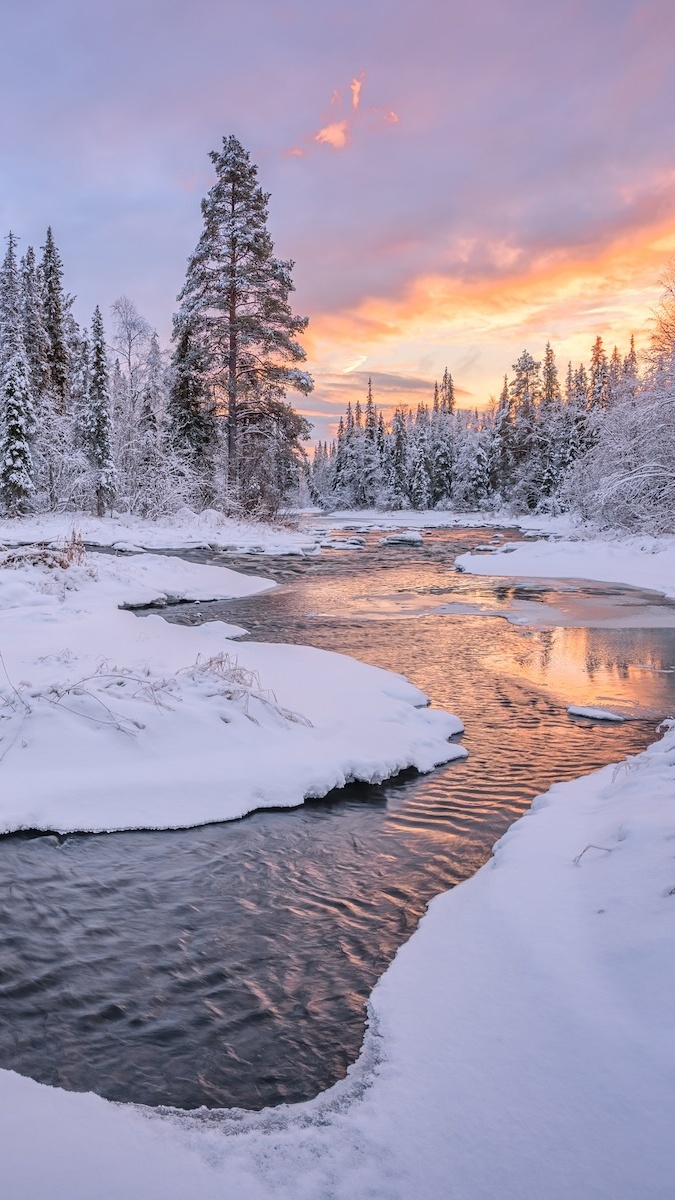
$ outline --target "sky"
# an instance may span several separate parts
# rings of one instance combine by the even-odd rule
[[[270,227],[279,257],[294,259],[294,309],[311,320],[304,340],[316,390],[296,404],[315,424],[315,437],[328,435],[348,400],[364,395],[370,375],[376,401],[385,406],[427,400],[447,365],[464,406],[485,405],[525,346],[539,359],[550,339],[563,371],[568,360],[587,360],[596,335],[625,352],[632,332],[642,345],[660,274],[675,252],[675,4],[670,0],[324,0],[84,0],[2,0],[0,228],[39,248],[51,223],[80,321],[100,303],[105,315],[119,294],[130,296],[168,344],[175,299],[200,230],[200,199],[211,183],[209,152],[232,132],[249,151],[270,198]]]

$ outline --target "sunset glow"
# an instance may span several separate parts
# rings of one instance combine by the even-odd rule
[[[316,421],[316,437],[330,433],[347,398],[362,392],[371,373],[382,406],[425,399],[447,364],[465,404],[485,406],[525,345],[538,358],[550,339],[561,365],[585,358],[596,335],[624,350],[632,332],[643,346],[661,272],[675,250],[675,155],[665,115],[675,103],[675,8],[665,0],[593,0],[582,12],[567,0],[548,5],[522,0],[507,8],[490,0],[475,6],[426,0],[419,6],[388,5],[385,22],[378,6],[345,5],[326,13],[304,0],[292,7],[236,6],[227,12],[210,0],[198,0],[189,12],[171,7],[163,16],[160,55],[150,8],[119,0],[114,23],[79,0],[69,0],[53,30],[47,0],[39,0],[43,23],[17,9],[8,14],[7,43],[31,40],[19,77],[10,62],[2,84],[13,120],[5,145],[4,227],[16,229],[24,244],[39,244],[51,221],[84,313],[128,293],[168,343],[176,296],[199,229],[199,198],[211,186],[207,153],[232,131],[250,151],[270,200],[271,226],[278,254],[295,261],[296,308],[311,319],[305,341],[317,387],[301,405]],[[70,82],[68,91],[42,65],[56,52]],[[123,37],[125,9],[134,22],[134,38]],[[66,41],[64,29],[78,29],[78,43]]]
[[[378,400],[386,408],[430,398],[433,383],[449,363],[460,385],[462,404],[483,408],[500,389],[504,372],[510,372],[513,359],[526,346],[539,359],[548,340],[554,345],[562,374],[568,362],[587,361],[595,334],[599,333],[610,351],[615,343],[624,354],[634,334],[638,347],[648,344],[650,313],[659,296],[658,278],[665,262],[675,254],[675,221],[615,240],[595,254],[562,253],[530,263],[529,270],[502,270],[494,277],[425,276],[414,280],[405,293],[393,299],[366,298],[355,308],[314,319],[306,340],[318,382],[317,392],[333,397],[337,408],[364,393],[364,375],[388,373],[393,377]],[[353,380],[340,379],[338,363],[362,345],[370,351],[358,360],[361,371]]]

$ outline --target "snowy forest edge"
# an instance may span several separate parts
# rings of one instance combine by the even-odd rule
[[[308,322],[291,311],[292,263],[277,260],[267,228],[268,195],[257,185],[257,169],[236,139],[230,136],[211,157],[217,180],[202,203],[203,231],[189,264],[174,323],[171,353],[160,348],[157,333],[124,295],[112,304],[109,338],[98,308],[88,331],[77,326],[63,281],[63,266],[50,228],[39,260],[30,246],[19,261],[16,237],[10,233],[0,276],[0,498],[5,514],[114,510],[153,519],[187,508],[270,519],[286,507],[311,503],[326,508],[364,508],[574,514],[605,527],[659,533],[672,530],[675,500],[675,264],[665,268],[662,301],[652,320],[650,348],[638,358],[634,346],[608,355],[600,337],[595,337],[589,365],[569,365],[561,380],[553,347],[548,344],[540,362],[524,349],[499,395],[484,409],[459,409],[449,371],[418,408],[399,407],[387,421],[369,386],[362,405],[349,406],[331,443],[319,442],[311,462],[304,447],[311,426],[286,400],[289,389],[308,394],[314,383],[303,368],[305,353],[298,339]]]

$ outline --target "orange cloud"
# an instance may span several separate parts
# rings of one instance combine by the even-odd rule
[[[341,121],[332,123],[319,130],[314,136],[313,140],[319,143],[330,145],[336,149],[342,148],[346,145],[348,138],[348,122],[346,119]]]
[[[286,157],[304,157],[311,147],[311,143],[329,146],[336,150],[342,149],[349,143],[357,126],[363,119],[361,111],[361,96],[366,77],[365,70],[353,77],[350,83],[351,107],[348,115],[342,117],[338,114],[345,109],[341,93],[337,89],[333,91],[330,104],[330,114],[324,114],[324,123],[319,130],[305,136],[306,147],[297,146],[283,152]],[[391,109],[369,108],[364,114],[386,124],[398,124],[400,120],[397,114]]]
[[[352,107],[354,111],[357,111],[359,107],[361,90],[365,79],[365,72],[362,71],[359,77],[354,77],[351,82],[350,87],[352,102]]]
[[[660,292],[659,278],[667,261],[675,255],[675,220],[671,219],[619,236],[593,252],[584,247],[565,248],[527,260],[526,250],[496,245],[493,260],[503,273],[473,279],[434,275],[419,276],[397,298],[367,297],[351,310],[314,316],[308,329],[307,348],[317,387],[314,395],[338,406],[343,400],[343,393],[336,394],[332,381],[345,365],[365,356],[374,371],[429,378],[429,391],[447,364],[459,386],[471,393],[471,404],[485,405],[499,390],[504,373],[510,374],[513,362],[525,346],[538,358],[551,340],[562,376],[568,361],[588,361],[595,336],[600,333],[609,351],[615,343],[624,354],[634,333],[639,347],[648,345],[649,319]],[[394,401],[385,395],[375,398],[386,410]]]

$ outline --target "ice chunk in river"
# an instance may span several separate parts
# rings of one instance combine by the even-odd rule
[[[567,707],[567,711],[569,715],[585,717],[589,719],[600,720],[611,722],[622,722],[626,719],[622,716],[613,712],[599,708],[572,705]]]

